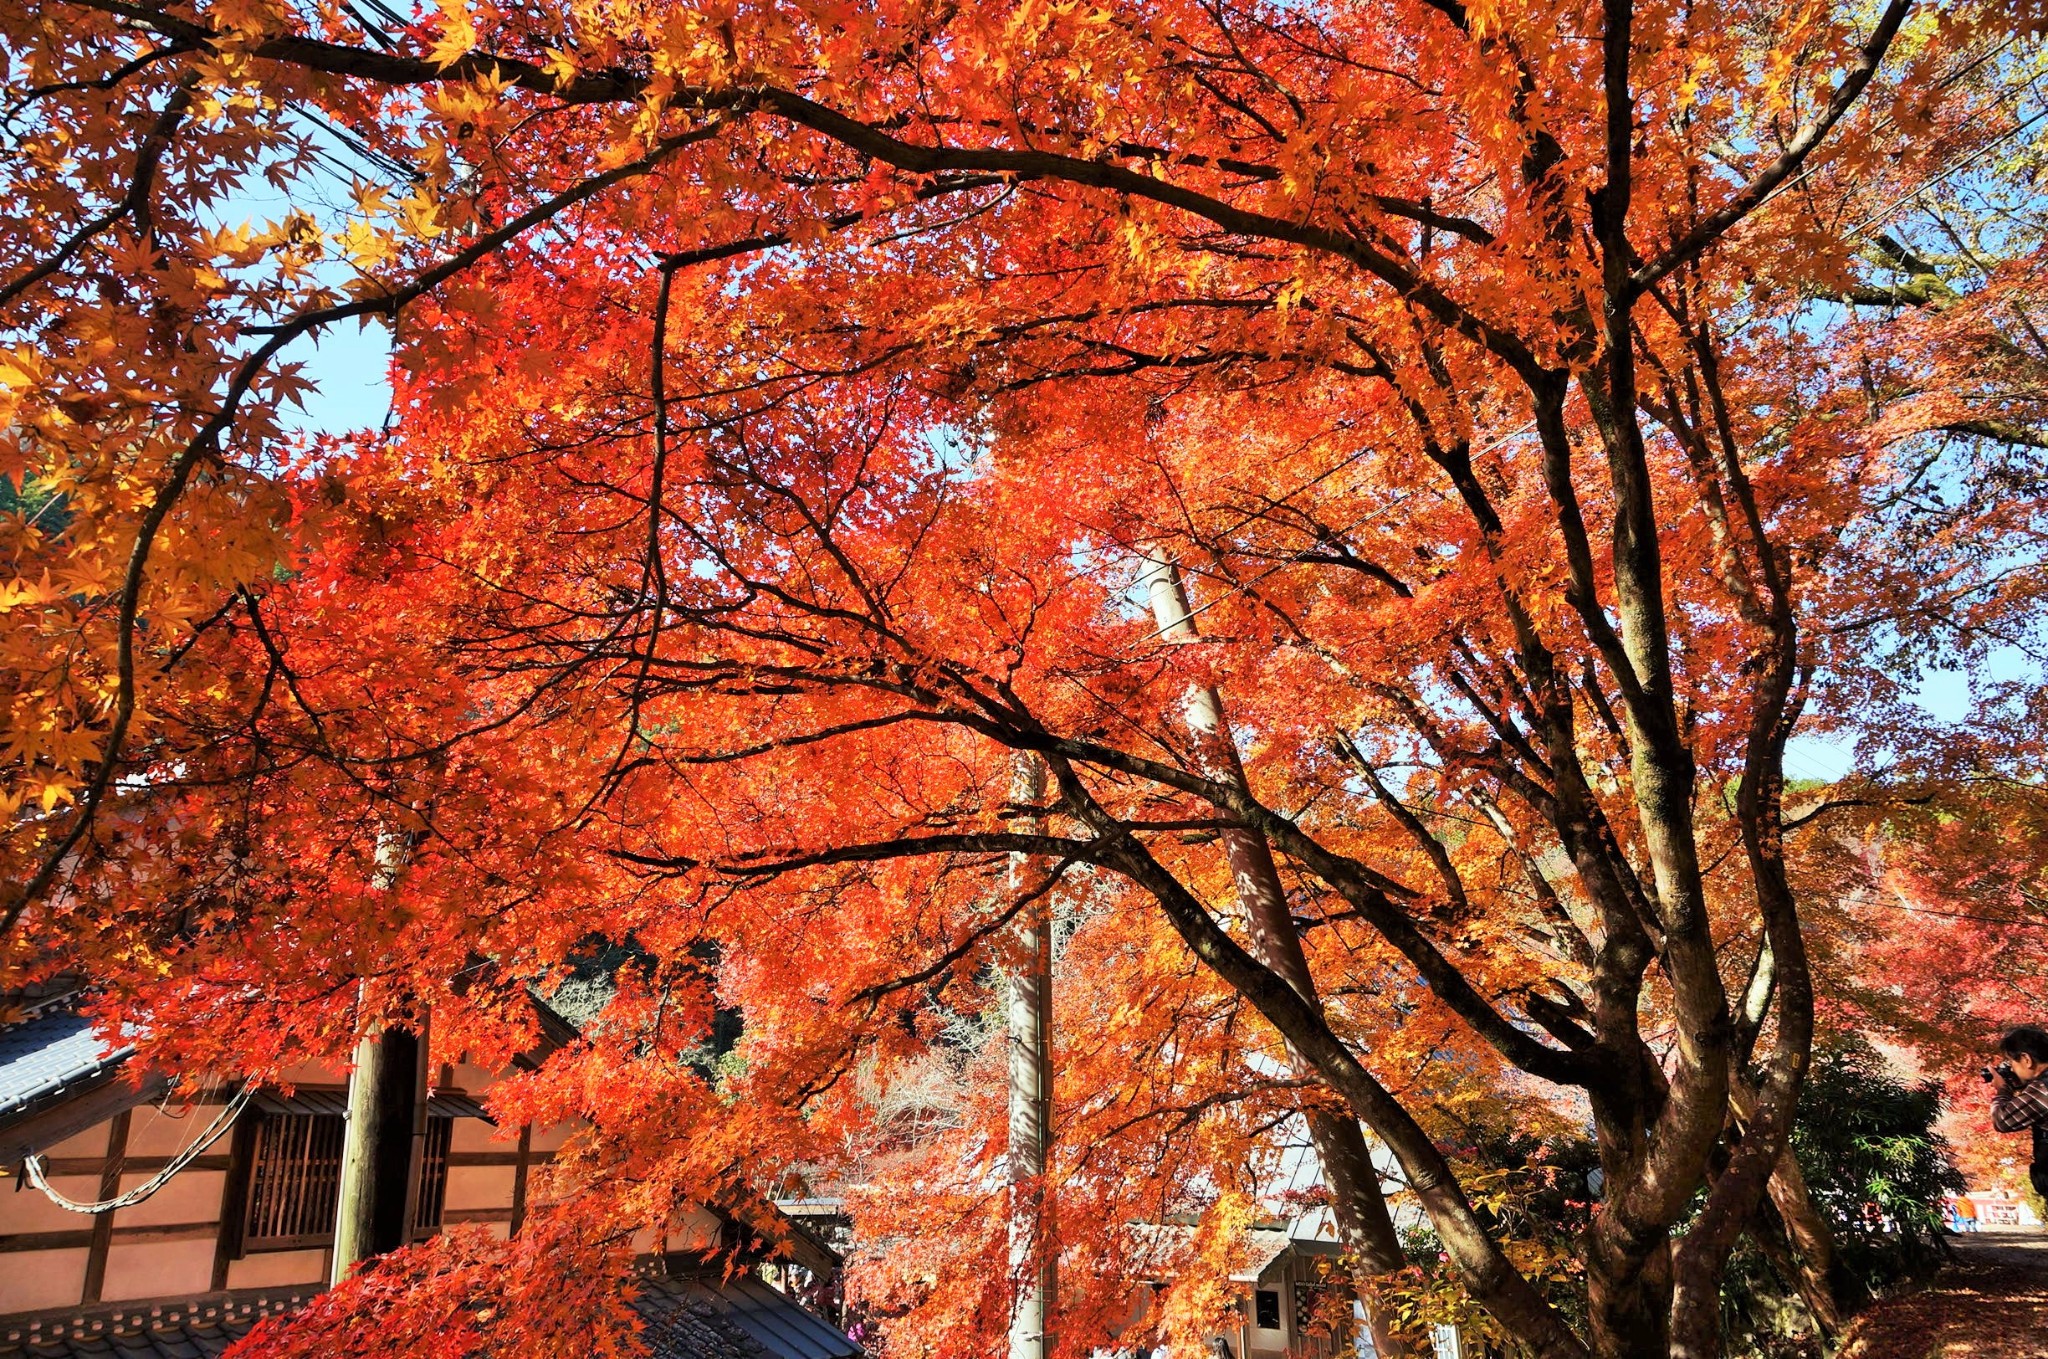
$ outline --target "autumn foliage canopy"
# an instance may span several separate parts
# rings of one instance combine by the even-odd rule
[[[1149,1325],[1204,1335],[1229,1303],[1226,1267],[1303,1124],[1369,1133],[1386,1183],[1334,1188],[1355,1282],[1392,1336],[1417,1285],[1389,1216],[1419,1211],[1472,1322],[1540,1356],[1718,1354],[1724,1262],[1761,1215],[1797,1216],[1783,1146],[1817,1030],[1867,1026],[1954,1056],[2017,1005],[1943,986],[1929,921],[2003,978],[2042,872],[2037,692],[1991,664],[2039,635],[2047,401],[2035,2],[940,0],[478,0],[398,12],[374,0],[0,0],[8,164],[0,179],[0,536],[0,915],[7,980],[83,972],[171,1069],[259,1077],[430,1014],[435,1049],[502,1066],[538,1040],[529,998],[601,944],[631,946],[615,998],[578,1041],[494,1093],[500,1123],[581,1121],[534,1225],[509,1244],[458,1233],[392,1257],[267,1338],[265,1353],[631,1353],[618,1287],[634,1233],[687,1205],[814,1182],[846,1185],[861,1241],[850,1286],[899,1356],[995,1353],[1011,1312],[1000,1011],[1020,919],[1042,910],[1055,939],[1051,1198],[1061,1353],[1109,1344],[1142,1280],[1171,1280]],[[1519,1227],[1516,1179],[1477,1150],[1510,1134],[1592,1142],[1607,1188],[1560,1243]],[[387,330],[394,406],[317,434],[296,417],[320,335]],[[1981,722],[1944,727],[1912,699],[1941,666],[2005,677]],[[1857,758],[1824,786],[1795,767],[1812,736]],[[717,1013],[740,1015],[738,1047],[708,1056]]]

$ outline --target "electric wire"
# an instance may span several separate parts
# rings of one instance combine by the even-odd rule
[[[1132,644],[1141,645],[1159,637],[1241,592],[1249,590],[1287,566],[1298,564],[1298,556],[1282,559],[1245,581],[1232,583],[1229,588],[1200,605],[1191,609],[1171,626],[1156,628]],[[1335,536],[1340,538],[1390,514],[1409,503],[1406,497],[1375,508],[1359,518],[1334,530]],[[1536,422],[1532,420],[1474,450],[1473,457],[1483,455],[1533,430]],[[1275,502],[1276,506],[1316,483],[1311,482]],[[1181,557],[1177,556],[1158,564],[1169,567],[1180,566]],[[1241,528],[1260,516],[1253,514],[1234,527]],[[1363,451],[1344,462],[1355,461]]]

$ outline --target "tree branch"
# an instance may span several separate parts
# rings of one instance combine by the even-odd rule
[[[1704,219],[1660,256],[1636,269],[1628,281],[1632,292],[1638,294],[1696,256],[1762,204],[1795,173],[1858,98],[1878,68],[1912,6],[1912,0],[1890,0],[1876,28],[1818,119],[1799,128],[1785,150],[1741,189],[1727,204]]]

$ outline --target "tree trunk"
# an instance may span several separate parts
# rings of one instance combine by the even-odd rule
[[[1007,885],[1013,898],[1035,890],[1040,895],[1020,912],[1016,922],[1018,965],[1010,972],[1008,992],[1008,1170],[1010,1201],[1009,1261],[1016,1292],[1009,1333],[1009,1359],[1049,1359],[1054,1347],[1057,1270],[1050,1201],[1045,1182],[1051,1139],[1051,922],[1049,897],[1025,855],[1012,856]],[[1036,754],[1017,754],[1010,800],[1021,807],[1042,805],[1046,792],[1046,767]]]
[[[1835,1275],[1834,1245],[1831,1228],[1813,1205],[1788,1137],[1767,1181],[1766,1192],[1781,1221],[1795,1267],[1792,1278],[1819,1327],[1829,1339],[1840,1334],[1845,1323]],[[1748,1081],[1738,1078],[1731,1082],[1731,1101],[1737,1117],[1746,1124],[1755,1114],[1757,1094]]]
[[[1832,1230],[1811,1202],[1804,1179],[1789,1144],[1783,1151],[1767,1185],[1768,1196],[1783,1223],[1797,1266],[1796,1283],[1818,1326],[1830,1340],[1840,1335],[1845,1325],[1842,1301],[1838,1295]]]
[[[1399,1271],[1406,1264],[1360,1123],[1352,1114],[1317,1109],[1303,1113],[1328,1188],[1339,1235],[1354,1270],[1354,1280],[1377,1353],[1391,1357],[1405,1354],[1373,1289],[1373,1279]],[[1232,828],[1220,836],[1239,899],[1248,917],[1253,955],[1307,1001],[1316,1002],[1316,990],[1268,843],[1262,835],[1248,828]],[[1244,787],[1245,774],[1217,689],[1198,684],[1187,695],[1186,712],[1204,774]],[[1177,568],[1167,561],[1147,561],[1145,581],[1160,635],[1173,642],[1193,642],[1199,637]],[[1314,1068],[1290,1050],[1296,1075],[1314,1077]]]

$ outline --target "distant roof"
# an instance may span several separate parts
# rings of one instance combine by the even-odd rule
[[[1342,1249],[1329,1222],[1316,1210],[1291,1223],[1273,1222],[1257,1223],[1245,1229],[1240,1239],[1242,1253],[1228,1278],[1237,1283],[1261,1283],[1283,1255],[1331,1257],[1340,1254]],[[1128,1228],[1142,1251],[1151,1256],[1151,1266],[1161,1267],[1192,1241],[1196,1227],[1190,1222],[1134,1223]]]
[[[586,950],[571,955],[567,972],[544,995],[536,992],[536,999],[575,1029],[580,1030],[597,1018],[618,992],[617,974],[623,966],[646,955],[635,946],[592,937]]]
[[[110,1044],[94,1033],[91,1020],[67,1007],[49,1009],[21,1023],[0,1030],[0,1119],[49,1096],[93,1080],[115,1069],[135,1051],[131,1041]]]
[[[1256,1229],[1245,1232],[1245,1246],[1249,1254],[1247,1260],[1229,1276],[1233,1282],[1252,1283],[1263,1282],[1265,1275],[1275,1262],[1295,1244],[1286,1230]]]
[[[723,1281],[646,1277],[632,1305],[647,1325],[641,1336],[654,1359],[859,1359],[865,1352],[842,1332],[756,1278],[741,1277]]]

